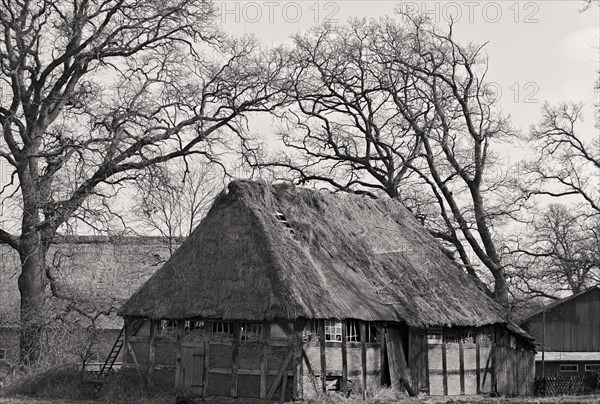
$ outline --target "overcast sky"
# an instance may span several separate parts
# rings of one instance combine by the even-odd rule
[[[276,45],[289,41],[290,36],[323,22],[342,23],[353,17],[377,17],[394,14],[395,7],[426,12],[442,27],[447,26],[451,16],[456,22],[455,35],[462,42],[488,43],[485,49],[489,57],[488,80],[497,83],[497,89],[502,93],[501,104],[504,112],[512,115],[515,126],[526,131],[530,125],[538,122],[544,101],[556,104],[562,101],[582,101],[587,106],[584,110],[586,121],[580,129],[587,140],[600,136],[600,132],[593,124],[593,104],[599,100],[593,89],[600,65],[600,8],[595,5],[583,14],[579,12],[583,5],[582,0],[544,1],[411,1],[386,1],[348,0],[336,1],[235,1],[215,1],[221,13],[221,25],[230,34],[254,34],[267,45]],[[523,157],[517,145],[506,145],[499,151],[507,166]],[[251,122],[251,131],[264,137],[273,136],[274,128],[269,128],[267,122]],[[8,181],[8,170],[4,170],[3,160],[0,164],[0,182]]]
[[[462,42],[489,43],[485,48],[489,57],[488,80],[497,83],[502,95],[501,103],[503,111],[512,115],[515,126],[526,130],[529,125],[538,121],[543,102],[582,101],[586,104],[585,115],[586,121],[582,129],[588,139],[600,134],[593,124],[593,106],[597,99],[592,88],[600,67],[599,44],[600,7],[594,6],[584,13],[579,13],[584,2],[577,0],[549,1],[407,1],[369,1],[365,0],[309,1],[222,1],[216,3],[221,12],[221,22],[226,31],[235,34],[252,33],[267,44],[278,44],[288,40],[290,36],[325,20],[342,23],[351,17],[376,17],[393,14],[396,7],[426,11],[442,26],[446,26],[452,17],[456,22],[455,35]]]

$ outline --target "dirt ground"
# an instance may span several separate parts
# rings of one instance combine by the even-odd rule
[[[59,400],[41,400],[29,398],[0,398],[0,404],[104,404],[113,404],[106,401],[81,401]],[[160,403],[158,402],[152,402],[152,404],[173,404],[174,400],[169,401],[171,402],[164,401]],[[127,403],[118,403],[121,404],[129,404]],[[138,402],[134,404],[142,404]]]
[[[537,397],[525,398],[501,398],[477,397],[446,399],[429,397],[420,401],[424,403],[435,404],[489,404],[514,404],[518,403],[535,404],[600,404],[600,395],[596,395],[592,396],[573,396],[555,397],[541,398]]]
[[[431,404],[515,404],[519,403],[530,404],[600,404],[600,394],[593,396],[578,396],[543,398],[501,398],[469,397],[455,398],[451,399],[439,397],[425,397],[421,399],[397,400],[389,401],[382,399],[369,400],[364,403],[369,404],[414,404],[418,403]],[[28,398],[0,398],[0,404],[93,404],[108,403],[105,401],[79,401],[57,400],[40,400]],[[174,400],[163,401],[153,400],[148,404],[173,404]],[[340,404],[347,403],[357,404],[363,402],[362,400],[345,400],[343,399],[339,401]],[[338,402],[331,399],[323,401],[329,404]],[[139,401],[134,404],[141,404]],[[315,404],[315,400],[310,402]],[[128,403],[119,403],[122,404],[130,404]]]

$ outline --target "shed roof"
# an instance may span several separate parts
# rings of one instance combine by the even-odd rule
[[[374,199],[362,196],[321,191],[281,184],[272,186],[261,182],[234,181],[216,199],[207,216],[175,253],[126,303],[118,313],[123,316],[178,319],[197,318],[262,321],[275,319],[318,318],[353,318],[371,321],[396,321],[419,327],[436,326],[460,326],[475,327],[506,322],[500,306],[475,285],[466,273],[444,254],[438,242],[420,225],[399,201],[391,199]]]
[[[556,309],[569,303],[578,298],[591,293],[600,293],[600,286],[594,286],[573,295],[555,301],[551,303],[540,308],[536,309],[519,321],[520,324],[524,324],[528,322],[539,315],[543,314],[544,311],[548,312]]]

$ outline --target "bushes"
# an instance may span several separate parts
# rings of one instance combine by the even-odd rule
[[[37,372],[19,372],[8,381],[9,383],[4,392],[4,396],[24,396],[48,399],[81,400],[97,400],[112,403],[122,402],[131,403],[147,403],[160,404],[173,402],[174,393],[163,390],[149,390],[145,384],[145,377],[134,370],[125,370],[111,374],[103,381],[98,380],[96,374],[82,372],[78,367],[59,367]]]
[[[82,400],[94,398],[94,387],[85,381],[83,375],[79,369],[72,367],[61,367],[38,372],[20,372],[12,377],[5,391],[5,395],[20,395],[44,398],[59,398],[73,400]]]
[[[138,401],[148,403],[150,399],[157,404],[165,402],[166,403],[172,404],[176,394],[174,390],[165,389],[163,385],[152,389],[148,389],[145,382],[145,374],[141,374],[133,369],[124,369],[118,372],[110,374],[107,378],[99,394],[98,398],[103,401],[112,402],[125,401],[129,403]]]

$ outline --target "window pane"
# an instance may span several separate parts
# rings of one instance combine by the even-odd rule
[[[560,365],[560,371],[567,372],[577,372],[578,370],[578,365],[576,364],[563,364],[565,365]]]

